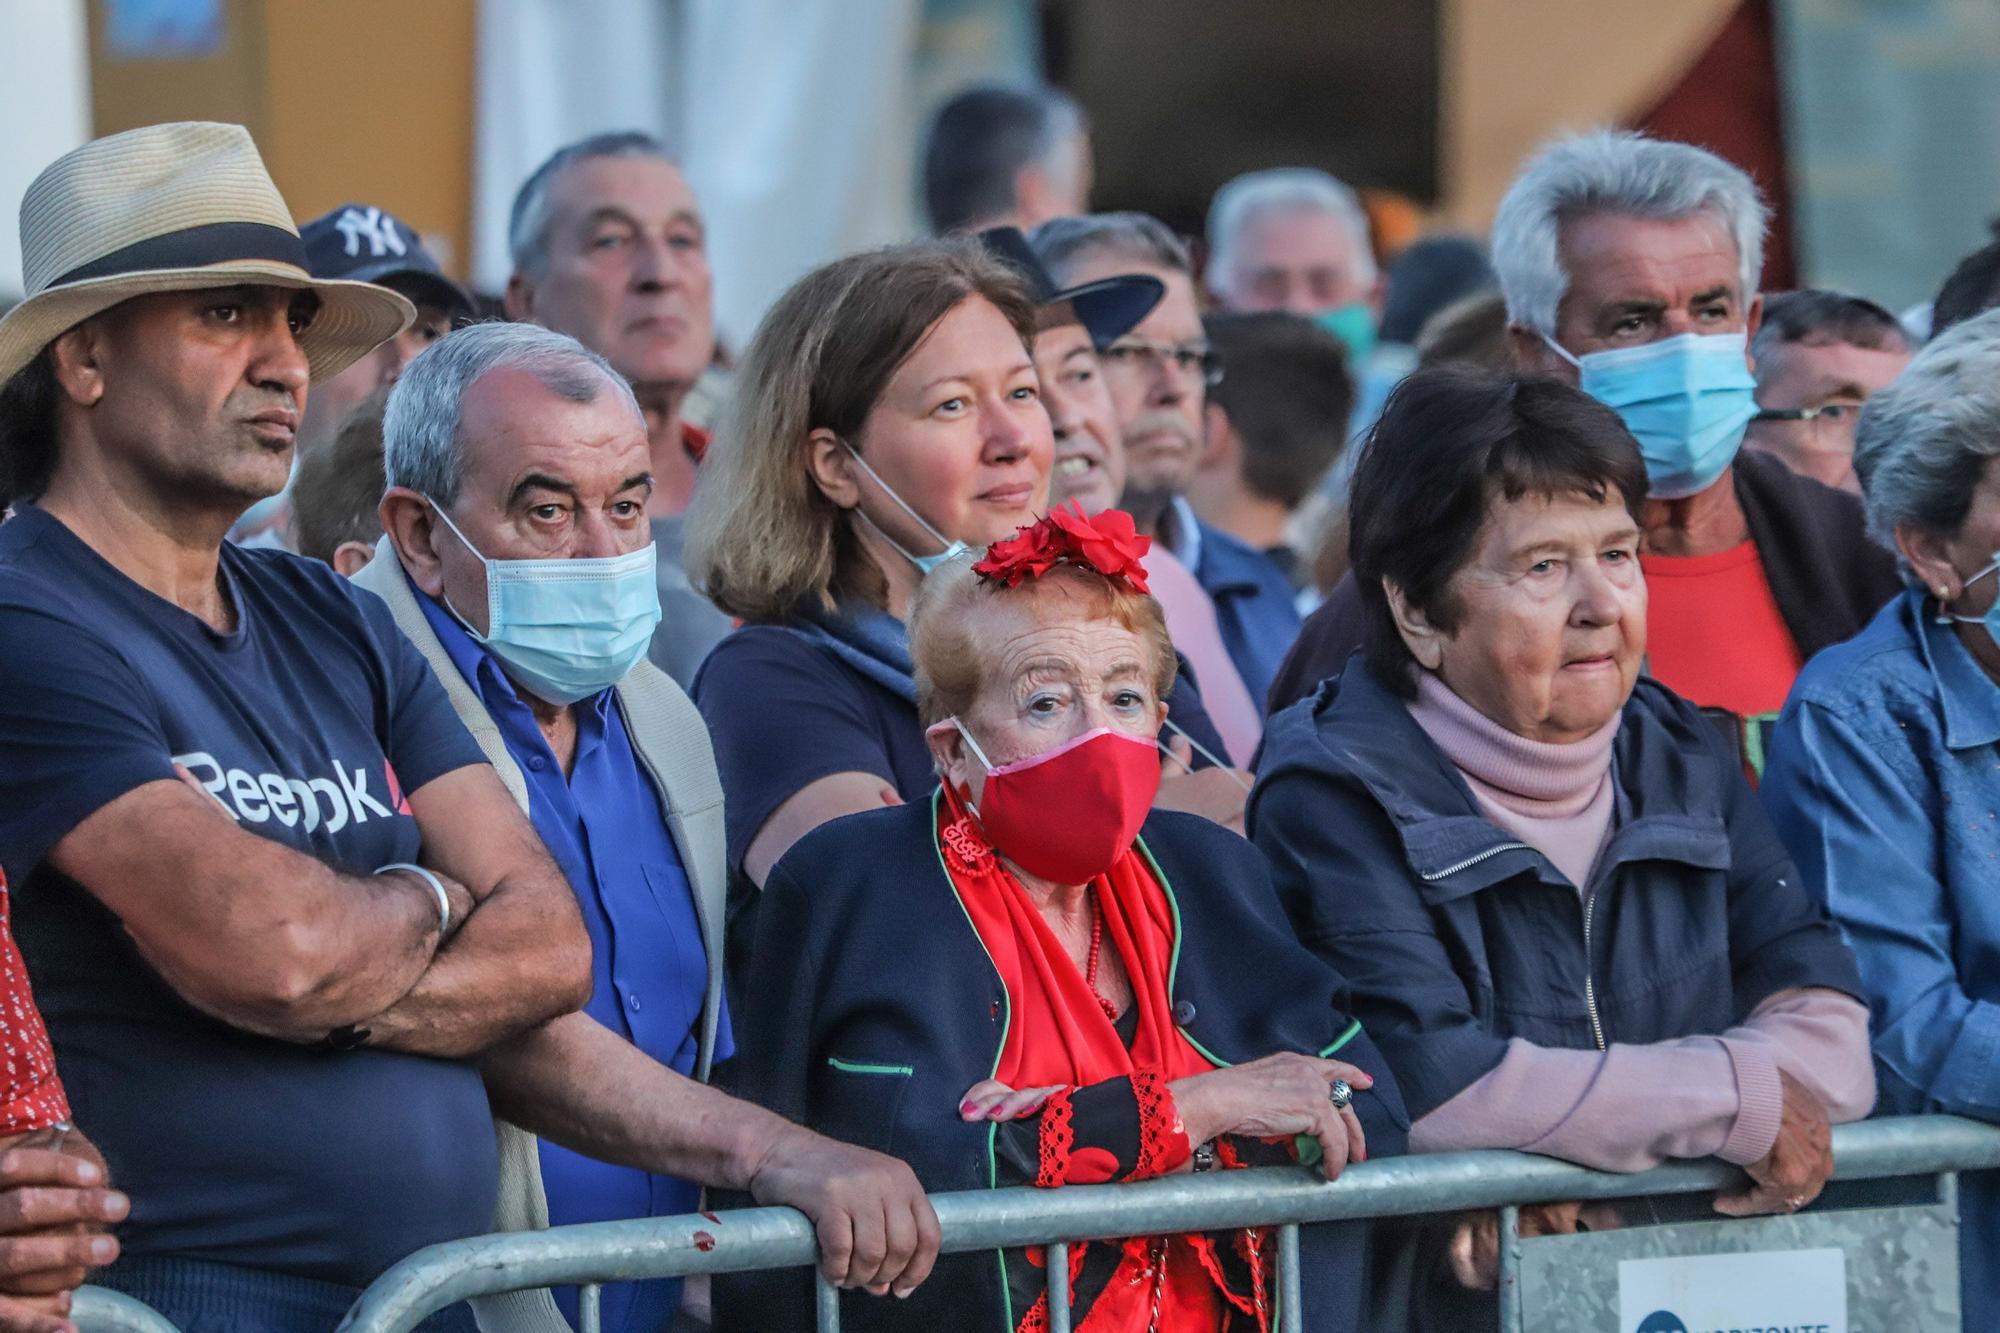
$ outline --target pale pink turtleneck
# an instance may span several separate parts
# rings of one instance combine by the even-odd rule
[[[1866,1006],[1837,991],[1809,987],[1772,994],[1744,1023],[1720,1033],[1597,1050],[1551,1049],[1513,1038],[1498,1065],[1412,1125],[1409,1145],[1414,1153],[1495,1148],[1523,1149],[1610,1171],[1644,1170],[1667,1159],[1715,1155],[1734,1163],[1754,1163],[1772,1147],[1783,1119],[1782,1070],[1800,1081],[1819,1099],[1834,1124],[1860,1118],[1871,1110],[1875,1094]],[[1609,834],[1613,804],[1611,753],[1620,718],[1577,743],[1553,744],[1524,739],[1487,718],[1430,672],[1423,672],[1410,713],[1465,778],[1488,818],[1549,858],[1581,892]]]
[[[1544,855],[1581,891],[1609,834],[1613,807],[1612,748],[1621,721],[1618,713],[1588,737],[1569,743],[1550,743],[1524,738],[1489,718],[1459,696],[1435,672],[1420,672],[1417,699],[1408,706],[1412,717],[1457,768],[1492,821]]]

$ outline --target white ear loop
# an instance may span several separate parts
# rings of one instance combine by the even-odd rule
[[[1216,767],[1228,773],[1232,780],[1247,793],[1252,790],[1252,784],[1240,775],[1232,765],[1199,742],[1183,728],[1169,719],[1162,724],[1188,742],[1193,751]],[[1190,774],[1194,772],[1191,766],[1181,759],[1162,741],[1156,738],[1156,745]]]

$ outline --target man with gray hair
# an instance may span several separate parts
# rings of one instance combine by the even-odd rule
[[[722,980],[725,877],[721,787],[704,722],[681,689],[644,659],[659,614],[646,503],[653,485],[648,423],[625,378],[573,338],[529,325],[494,323],[465,328],[417,357],[391,394],[384,425],[383,541],[355,582],[382,597],[567,878],[594,946],[592,991],[585,1007],[488,1052],[480,1063],[500,1124],[502,1172],[497,1230],[685,1213],[696,1209],[703,1184],[801,1208],[818,1223],[826,1272],[842,1284],[908,1290],[923,1280],[936,1248],[936,1222],[912,1173],[901,1162],[821,1137],[703,1086],[714,1062],[732,1053]],[[484,1329],[560,1331],[578,1315],[575,1291],[497,1297],[480,1309]],[[662,1329],[676,1316],[677,1281],[607,1285],[602,1310],[611,1327]]]
[[[641,131],[593,135],[558,149],[523,182],[510,211],[509,240],[513,268],[505,298],[507,315],[570,335],[605,359],[627,381],[646,419],[654,487],[648,506],[659,563],[663,624],[652,645],[653,660],[683,685],[732,624],[691,586],[681,565],[682,522],[709,435],[684,419],[690,395],[715,356],[712,285],[703,218],[691,187],[660,141]]]
[[[1055,88],[982,85],[964,90],[945,102],[932,119],[923,154],[922,185],[927,215],[936,234],[977,232],[1002,225],[1029,230],[1045,221],[1087,211],[1092,175],[1090,139],[1082,111],[1072,99]]]
[[[1241,313],[1285,311],[1317,320],[1348,348],[1350,371],[1359,377],[1374,347],[1381,312],[1383,283],[1374,255],[1368,217],[1353,189],[1322,170],[1297,167],[1255,171],[1235,177],[1216,192],[1207,217],[1208,259],[1204,275],[1209,290],[1224,310]]]
[[[1265,553],[1199,520],[1185,495],[1202,461],[1207,391],[1222,369],[1202,325],[1187,248],[1163,223],[1145,213],[1122,212],[1053,220],[1030,238],[1044,266],[1065,287],[1126,274],[1150,275],[1164,285],[1162,298],[1140,323],[1098,353],[1121,428],[1127,475],[1121,507],[1130,512],[1138,529],[1193,572],[1210,599],[1230,657],[1253,699],[1262,699],[1301,622],[1284,572]]]
[[[1639,442],[1649,481],[1641,556],[1649,590],[1648,657],[1651,673],[1696,704],[1726,717],[1753,771],[1761,767],[1764,736],[1805,659],[1855,634],[1899,586],[1888,555],[1866,540],[1856,499],[1796,474],[1766,453],[1738,453],[1746,426],[1756,412],[1748,340],[1758,332],[1765,209],[1749,176],[1706,150],[1628,132],[1604,131],[1554,141],[1531,157],[1499,206],[1493,230],[1493,262],[1507,304],[1509,349],[1521,370],[1566,378],[1616,411]],[[1360,639],[1359,602],[1339,588],[1308,625],[1271,701],[1283,707],[1339,671]]]

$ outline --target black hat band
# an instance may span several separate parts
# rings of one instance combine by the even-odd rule
[[[50,283],[50,287],[144,271],[206,267],[229,261],[268,260],[307,269],[305,247],[298,236],[281,227],[254,222],[225,222],[206,224],[147,238],[71,269]]]

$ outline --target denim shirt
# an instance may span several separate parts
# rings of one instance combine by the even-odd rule
[[[1891,601],[1859,635],[1812,658],[1798,679],[1775,730],[1761,794],[1808,885],[1817,886],[1853,947],[1871,1004],[1881,1114],[1944,1112],[2000,1121],[2000,838],[2000,688],[1972,658],[1953,625],[1938,625],[1925,594],[1914,589]],[[1991,1178],[1967,1177],[1962,1197],[1966,1218],[1965,1327],[1989,1327],[2000,1314],[2000,1273],[1974,1250],[2000,1239],[2000,1193]]]
[[[584,1012],[676,1072],[693,1076],[707,976],[707,959],[691,889],[655,790],[639,764],[612,689],[576,705],[577,741],[570,773],[566,777],[529,707],[493,657],[443,608],[419,591],[417,605],[497,726],[527,786],[531,822],[575,893],[592,944],[593,990]],[[545,1139],[539,1141],[540,1165],[551,1225],[677,1215],[699,1208],[699,1185],[589,1158]],[[678,1280],[605,1285],[602,1312],[606,1330],[663,1328],[680,1304]],[[555,1288],[556,1303],[573,1325],[577,1322],[576,1288]],[[718,1023],[716,1061],[734,1053],[726,1011]]]

